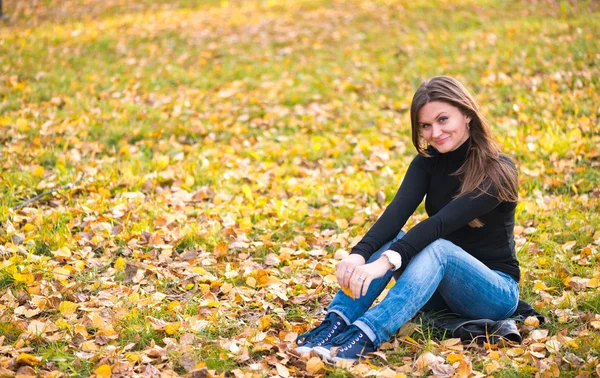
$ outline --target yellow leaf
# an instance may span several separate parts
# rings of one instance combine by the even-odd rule
[[[259,329],[262,331],[268,328],[270,328],[269,327],[271,323],[271,315],[264,315],[266,316],[262,316],[259,320]]]
[[[102,328],[103,330],[106,326],[106,322],[104,320],[98,313],[94,312],[91,316],[92,323],[93,327],[94,327],[101,330]]]
[[[245,196],[246,198],[249,202],[253,202],[254,200],[251,188],[250,188],[247,184],[242,186],[242,192]]]
[[[450,364],[454,364],[456,362],[461,361],[463,360],[463,356],[459,354],[451,353],[447,355],[447,359]]]
[[[213,301],[205,300],[207,301],[202,301],[200,304],[200,306],[212,308],[216,308],[220,307],[220,303],[217,301]]]
[[[496,361],[494,361],[489,364],[485,366],[485,371],[486,369],[487,374],[491,374],[493,372],[497,370],[501,367],[499,363]]]
[[[59,267],[58,267],[54,269],[53,270],[54,278],[63,281],[68,279],[71,273],[71,271],[67,269]]]
[[[163,155],[156,157],[156,162],[159,168],[166,168],[169,164],[170,160],[168,156],[164,155]]]
[[[78,304],[68,301],[64,301],[60,303],[58,308],[60,313],[66,318],[67,318],[74,314],[78,307]]]
[[[536,259],[537,264],[541,267],[545,267],[549,265],[549,264],[548,260],[544,257],[540,257]]]
[[[207,275],[208,273],[204,268],[197,266],[199,267],[196,267],[192,268],[192,272],[203,275]]]
[[[165,333],[169,335],[174,335],[180,328],[181,327],[181,323],[179,322],[174,322],[166,325],[164,328]]]
[[[546,291],[553,290],[556,288],[554,287],[548,287],[544,282],[539,280],[535,280],[535,283],[533,289],[535,291]]]
[[[592,288],[596,288],[600,285],[600,281],[598,277],[592,277],[587,283],[587,287]]]
[[[125,264],[126,266],[126,262],[122,257],[118,257],[115,262],[114,265],[114,267],[115,269],[120,271],[124,270]]]
[[[255,288],[257,283],[256,279],[255,278],[251,276],[246,279],[246,284],[250,287]]]
[[[142,360],[142,358],[138,353],[134,352],[127,352],[125,353],[125,357],[129,362],[133,363],[138,362]]]
[[[540,323],[538,318],[534,316],[530,316],[525,319],[524,324],[527,325],[535,327],[538,327]]]
[[[518,347],[514,348],[511,348],[506,351],[506,355],[507,355],[510,357],[517,357],[523,354],[524,352],[524,350],[522,348]]]
[[[323,370],[324,368],[324,364],[320,358],[318,357],[313,357],[307,361],[306,366],[306,371],[310,374],[316,374]]]
[[[129,147],[128,145],[124,145],[120,147],[119,151],[119,155],[124,156],[128,156],[132,155],[130,153]]]
[[[205,367],[206,367],[206,362],[202,361],[200,362],[198,362],[194,367],[194,369],[201,369]]]
[[[34,177],[43,177],[45,172],[44,168],[42,166],[38,166],[33,170],[32,175]]]
[[[34,275],[32,274],[22,274],[14,272],[13,275],[14,280],[19,283],[25,283],[29,285],[34,283],[35,279]]]
[[[343,230],[347,228],[348,226],[348,221],[346,219],[340,218],[341,219],[336,219],[335,221],[339,228]]]
[[[30,231],[32,231],[36,229],[36,226],[32,225],[34,224],[28,223],[24,225],[22,229],[27,232]]]
[[[185,185],[189,188],[190,188],[194,185],[195,181],[194,177],[188,174],[185,178]]]
[[[111,377],[112,373],[111,366],[110,366],[106,364],[99,366],[98,368],[94,370],[94,373],[99,377]]]
[[[169,311],[172,311],[180,307],[180,302],[178,301],[173,301],[169,303],[168,308]]]
[[[61,260],[63,260],[71,257],[73,255],[72,254],[69,248],[65,247],[63,247],[58,250],[53,252],[52,252],[55,258]]]
[[[92,341],[87,341],[81,344],[81,350],[88,352],[91,352],[96,351],[100,348]]]
[[[349,297],[354,299],[353,296],[351,289],[346,287],[342,287],[342,291],[348,296],[349,296]]]
[[[30,354],[25,353],[21,353],[17,358],[16,363],[18,365],[23,365],[36,366],[40,364],[41,360],[38,358]]]

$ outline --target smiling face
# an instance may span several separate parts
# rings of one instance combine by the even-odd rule
[[[445,153],[456,150],[460,146],[469,138],[470,134],[466,126],[471,119],[464,114],[456,107],[445,102],[439,101],[432,101],[425,104],[418,112],[418,122],[421,137],[429,144],[435,148],[441,153]]]

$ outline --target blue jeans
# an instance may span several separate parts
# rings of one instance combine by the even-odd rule
[[[390,271],[384,276],[372,282],[366,295],[355,300],[339,290],[330,305],[328,311],[338,314],[349,324],[353,324],[360,328],[377,346],[391,338],[403,324],[410,320],[421,308],[432,310],[448,310],[465,318],[500,320],[512,315],[516,309],[519,298],[519,284],[508,274],[490,269],[481,262],[453,243],[439,238],[413,257],[402,274],[396,277],[396,283],[381,302],[371,308],[372,304],[388,284],[395,272]],[[368,263],[376,260],[397,240],[405,235],[402,230],[396,238],[386,244],[369,258]]]

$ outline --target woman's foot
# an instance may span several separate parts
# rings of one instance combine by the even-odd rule
[[[301,335],[296,340],[296,344],[299,346],[294,350],[299,353],[308,353],[316,347],[321,347],[330,344],[332,339],[344,331],[347,327],[346,322],[339,316],[335,313],[329,313],[320,325],[309,332]]]
[[[330,361],[336,361],[340,360],[355,361],[369,353],[374,352],[376,349],[373,343],[365,333],[359,328],[353,325],[351,325],[342,333],[333,338],[329,345],[319,346],[314,347],[314,351],[322,357]]]

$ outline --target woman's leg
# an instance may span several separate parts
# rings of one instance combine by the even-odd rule
[[[352,323],[366,312],[370,308],[372,304],[386,287],[393,275],[393,271],[389,271],[386,275],[376,280],[372,281],[366,295],[356,299],[351,298],[340,289],[328,307],[328,313],[334,312],[338,315],[348,324]],[[405,231],[400,231],[400,233],[392,240],[384,245],[376,252],[371,256],[367,263],[375,261],[396,241],[405,235]]]
[[[418,310],[426,304],[437,290],[452,312],[468,318],[483,318],[499,320],[511,315],[517,306],[519,294],[518,283],[508,275],[490,269],[481,262],[454,244],[444,239],[439,239],[431,244],[414,257],[382,302],[372,308],[354,322],[373,342],[376,346],[390,339],[404,323],[411,319]]]

